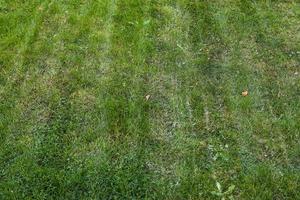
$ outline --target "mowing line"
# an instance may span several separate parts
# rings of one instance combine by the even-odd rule
[[[206,128],[206,130],[209,130],[210,129],[209,124],[209,115],[208,106],[205,106],[204,109],[204,113]]]
[[[19,99],[17,98],[20,93],[19,81],[23,79],[26,75],[25,71],[27,71],[24,65],[26,59],[26,55],[25,55],[30,48],[39,29],[41,23],[44,16],[45,15],[38,12],[40,11],[35,11],[33,14],[34,16],[31,23],[27,28],[27,32],[26,32],[24,37],[24,41],[20,41],[21,45],[19,51],[14,55],[15,65],[10,68],[7,74],[8,78],[9,77],[7,82],[5,86],[6,94],[8,94],[12,93],[14,94],[6,99],[10,99],[10,106],[8,113],[12,113],[17,112],[16,110],[16,106],[15,106]],[[45,1],[37,8],[45,8],[45,10],[47,10],[51,2],[47,1]],[[16,117],[14,117],[14,120],[10,122],[11,124],[15,123]]]
[[[111,0],[109,4],[108,11],[108,19],[105,24],[106,30],[106,47],[104,53],[107,60],[108,66],[105,67],[109,68],[111,64],[111,60],[109,56],[110,53],[112,48],[112,43],[111,39],[112,35],[113,21],[113,17],[116,11],[116,6],[117,0]]]
[[[32,22],[28,29],[27,34],[25,34],[24,41],[24,42],[20,48],[20,49],[19,56],[20,54],[19,64],[17,68],[17,70],[22,68],[26,59],[25,55],[32,45],[35,37],[38,32],[41,25],[41,23],[46,12],[53,2],[54,1],[45,1],[38,7],[38,11],[36,11],[34,18],[33,17]]]
[[[161,95],[166,98],[166,102],[160,106],[164,113],[157,119],[157,115],[153,116],[152,127],[152,131],[158,130],[160,133],[155,137],[161,137],[163,142],[158,152],[154,153],[158,155],[151,161],[155,171],[168,186],[166,193],[169,196],[174,196],[174,192],[182,186],[182,178],[185,172],[180,170],[184,168],[195,169],[195,156],[189,152],[193,151],[194,139],[194,135],[192,132],[194,124],[193,109],[190,104],[191,92],[187,84],[194,70],[188,69],[195,64],[193,62],[195,56],[192,50],[189,34],[190,21],[189,14],[181,5],[178,0],[174,6],[171,2],[163,7],[162,12],[168,17],[166,21],[159,30],[159,39],[163,41],[164,46],[167,50],[160,53],[157,57],[162,66],[163,73],[156,74],[158,80],[162,80],[162,83],[171,87],[162,87]],[[170,63],[165,69],[164,63]],[[155,87],[161,87],[161,84]]]

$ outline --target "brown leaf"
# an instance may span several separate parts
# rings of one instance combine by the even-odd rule
[[[242,92],[242,96],[245,96],[243,97],[248,96],[248,91],[246,90]]]

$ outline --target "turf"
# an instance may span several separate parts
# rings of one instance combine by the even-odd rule
[[[294,199],[300,199],[300,76],[300,3],[295,0],[278,1],[222,0],[88,0],[0,0],[0,199]],[[240,95],[245,89],[249,92],[248,96]]]

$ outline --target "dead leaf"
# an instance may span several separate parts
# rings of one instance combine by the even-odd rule
[[[151,96],[150,95],[146,95],[145,98],[147,102]]]
[[[242,92],[242,96],[245,96],[243,97],[248,96],[248,91],[246,90]]]

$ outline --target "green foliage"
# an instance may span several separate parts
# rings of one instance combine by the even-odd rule
[[[300,122],[300,88],[299,75],[300,53],[300,7],[296,1],[238,1],[228,0],[220,1],[176,0],[111,0],[29,1],[1,0],[0,5],[0,199],[299,199],[300,181]],[[249,96],[241,96],[243,90],[248,90]]]

